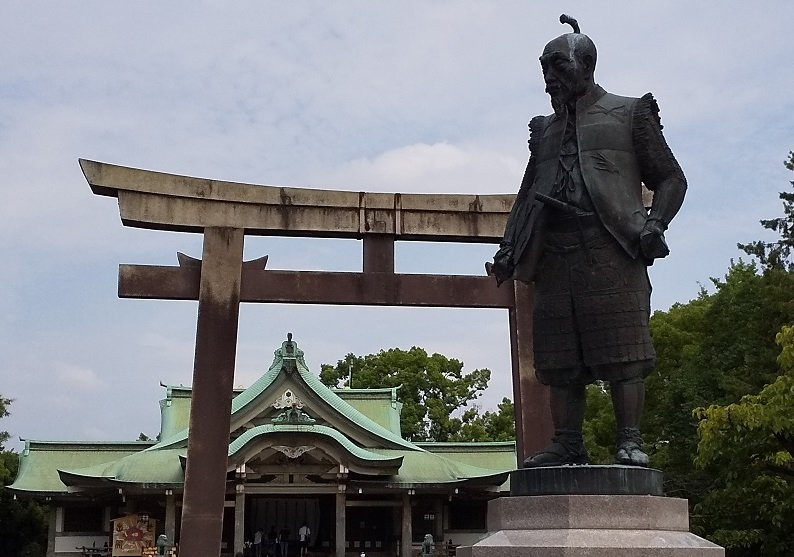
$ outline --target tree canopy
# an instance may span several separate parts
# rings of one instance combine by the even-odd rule
[[[474,442],[501,441],[515,441],[515,415],[514,404],[510,399],[505,397],[497,406],[496,411],[486,411],[481,414],[481,409],[477,406],[469,408],[461,415],[461,425],[459,430],[450,435],[449,441]]]
[[[781,193],[785,217],[760,221],[763,227],[779,233],[778,241],[740,244],[754,260],[732,262],[723,278],[712,278],[713,294],[703,289],[695,299],[653,314],[650,326],[657,354],[657,368],[647,381],[647,396],[642,429],[653,467],[665,470],[665,494],[689,499],[693,509],[691,521],[693,531],[727,547],[729,557],[756,555],[794,555],[794,537],[789,526],[794,520],[794,493],[792,489],[792,401],[794,397],[794,344],[794,270],[791,259],[794,228],[794,193]],[[599,443],[608,426],[606,413],[599,410],[598,404],[605,404],[605,394],[596,390],[587,395],[596,399],[596,409],[588,414],[584,432]],[[794,154],[790,154],[785,166],[794,171]]]
[[[783,203],[783,216],[771,219],[765,219],[760,221],[765,229],[778,233],[780,238],[772,242],[767,242],[759,240],[745,244],[739,243],[738,247],[750,255],[756,257],[765,268],[778,268],[794,272],[794,191],[790,192],[780,192],[779,196]],[[794,150],[783,164],[788,169],[794,171]],[[794,187],[794,180],[789,183]]]
[[[5,448],[4,443],[9,439],[9,432],[0,430],[0,555],[16,555],[22,557],[44,557],[47,538],[47,530],[46,511],[35,502],[18,500],[4,487],[13,481],[16,475],[18,466],[18,454]],[[9,407],[14,400],[0,395],[0,419],[9,415]]]
[[[739,402],[723,406],[717,405],[696,409],[695,414],[700,421],[698,428],[699,439],[696,464],[717,479],[714,487],[695,508],[708,523],[716,542],[752,555],[779,556],[790,555],[794,546],[794,531],[790,526],[794,521],[794,414],[792,410],[794,395],[794,326],[785,326],[776,337],[782,351],[778,359],[782,374],[756,394],[743,396]],[[753,509],[748,513],[735,513],[736,508]]]
[[[514,423],[511,437],[505,416],[513,407],[509,400],[503,400],[497,412],[480,415],[477,408],[463,409],[478,398],[487,386],[491,372],[487,369],[476,369],[467,373],[463,371],[463,362],[435,353],[429,356],[423,348],[413,347],[408,350],[394,348],[363,356],[349,354],[334,365],[322,364],[320,377],[324,384],[334,387],[349,386],[352,375],[352,388],[367,388],[400,387],[397,393],[398,398],[403,404],[401,416],[401,429],[404,437],[415,441],[492,440],[514,438]],[[462,412],[460,418],[454,415],[456,411]]]

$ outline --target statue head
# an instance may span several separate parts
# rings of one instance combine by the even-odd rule
[[[573,28],[573,32],[561,35],[548,43],[543,50],[540,60],[547,92],[550,96],[555,111],[559,111],[567,103],[574,102],[592,87],[594,83],[594,73],[597,55],[594,43],[588,36],[580,33],[578,23],[572,18],[564,14],[560,18],[561,23],[569,23]]]

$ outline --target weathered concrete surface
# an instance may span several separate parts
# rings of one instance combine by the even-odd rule
[[[503,308],[510,309],[511,347],[517,431],[517,452],[519,461],[543,447],[552,433],[548,404],[548,389],[535,379],[532,350],[532,289],[522,283],[497,289],[490,276],[394,275],[393,243],[406,240],[499,243],[515,197],[511,194],[497,195],[373,193],[257,185],[190,177],[127,167],[80,159],[80,165],[94,193],[118,198],[121,219],[126,226],[200,233],[207,227],[243,228],[246,234],[291,236],[364,238],[363,273],[325,273],[258,271],[243,268],[241,299],[256,302]],[[122,265],[119,276],[119,296],[136,298],[197,299],[197,269]]]
[[[218,556],[221,548],[221,536],[226,485],[228,438],[229,434],[238,324],[240,283],[244,234],[241,229],[211,228],[204,231],[204,245],[202,258],[193,377],[193,386],[180,536],[180,554],[197,557]]]
[[[582,529],[624,529],[689,531],[687,500],[678,498],[653,496],[624,496],[598,495],[564,496],[503,497],[495,500],[488,508],[488,529],[499,530],[545,529],[577,528]]]
[[[257,270],[242,268],[241,301],[261,303],[292,303],[346,305],[440,307],[491,308],[510,308],[513,304],[513,293],[509,285],[498,289],[492,278],[460,275],[395,274],[378,272],[364,273],[304,271]],[[188,300],[198,300],[200,267],[119,265],[118,296],[124,298]]]
[[[554,496],[506,497],[489,502],[488,517],[489,535],[472,546],[457,548],[458,557],[724,557],[724,549],[689,532],[687,501],[680,499],[653,496],[597,495],[577,495],[573,496],[553,495]]]
[[[94,193],[117,198],[122,222],[128,226],[206,234],[203,261],[183,257],[179,267],[121,266],[119,278],[119,296],[126,297],[199,300],[193,399],[181,535],[183,552],[192,556],[217,555],[223,506],[222,485],[227,470],[221,464],[221,450],[227,443],[239,301],[454,307],[497,307],[510,309],[517,420],[533,428],[520,427],[519,460],[547,440],[551,426],[545,389],[534,380],[531,353],[531,291],[525,286],[496,288],[490,276],[399,275],[394,273],[393,246],[395,241],[416,240],[429,241],[499,243],[515,195],[394,194],[336,191],[255,185],[188,177],[81,160],[81,168]],[[357,238],[364,240],[363,273],[324,273],[264,271],[264,260],[241,266],[243,234],[290,236]],[[403,533],[403,549],[410,546],[410,504],[403,513],[409,529]]]
[[[118,197],[121,219],[125,225],[146,228],[199,232],[206,227],[245,228],[246,234],[265,235],[292,235],[347,238],[360,238],[370,234],[393,234],[396,240],[418,240],[499,243],[515,195],[430,194],[373,193],[257,185],[182,176],[138,169],[80,159],[81,168],[94,194]]]

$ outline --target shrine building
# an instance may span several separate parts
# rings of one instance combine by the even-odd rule
[[[311,556],[406,557],[417,554],[424,535],[432,533],[439,555],[461,544],[470,545],[486,534],[486,501],[509,492],[508,472],[516,468],[515,442],[473,443],[410,442],[401,436],[398,388],[370,389],[329,389],[306,365],[302,351],[290,337],[275,352],[274,360],[267,372],[245,390],[235,390],[232,403],[222,541],[223,555],[253,554],[247,546],[260,527],[266,540],[271,527],[287,540],[287,557],[298,556],[298,530],[305,521],[311,531],[309,550]],[[141,555],[130,548],[114,550],[113,525],[130,516],[149,525],[149,540],[164,534],[171,544],[179,542],[192,388],[165,385],[165,398],[160,401],[161,426],[157,441],[97,442],[25,441],[17,478],[9,488],[19,497],[32,497],[50,508],[47,557],[68,557],[90,554],[86,548],[98,548],[96,555]]]

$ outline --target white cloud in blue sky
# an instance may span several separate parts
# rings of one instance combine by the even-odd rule
[[[550,111],[536,60],[545,42],[567,30],[558,23],[560,3],[520,2],[127,2],[0,2],[0,186],[3,196],[0,205],[0,393],[17,399],[2,427],[27,438],[134,439],[141,430],[153,435],[158,426],[156,400],[164,393],[158,383],[191,383],[196,304],[116,299],[118,263],[172,264],[177,250],[200,256],[200,239],[192,235],[122,228],[115,200],[92,195],[76,163],[79,157],[174,173],[256,183],[359,190],[492,193],[515,192],[526,161],[526,124],[532,116]],[[575,16],[600,49],[596,79],[610,92],[637,96],[652,90],[659,101],[666,135],[688,178],[691,191],[668,235],[673,254],[652,268],[655,308],[689,299],[740,254],[734,244],[762,236],[758,220],[781,213],[777,195],[791,177],[781,163],[794,144],[794,79],[789,60],[794,42],[789,27],[794,11],[790,2],[569,2],[561,8]],[[236,383],[249,384],[268,364],[287,330],[293,331],[314,370],[347,354],[418,345],[462,359],[468,368],[489,367],[494,375],[483,403],[489,407],[511,393],[506,312],[496,311],[245,305],[241,311]],[[246,258],[269,254],[271,268],[359,270],[361,245],[355,241],[252,238],[246,243]],[[494,247],[399,244],[396,267],[402,272],[479,273]]]

